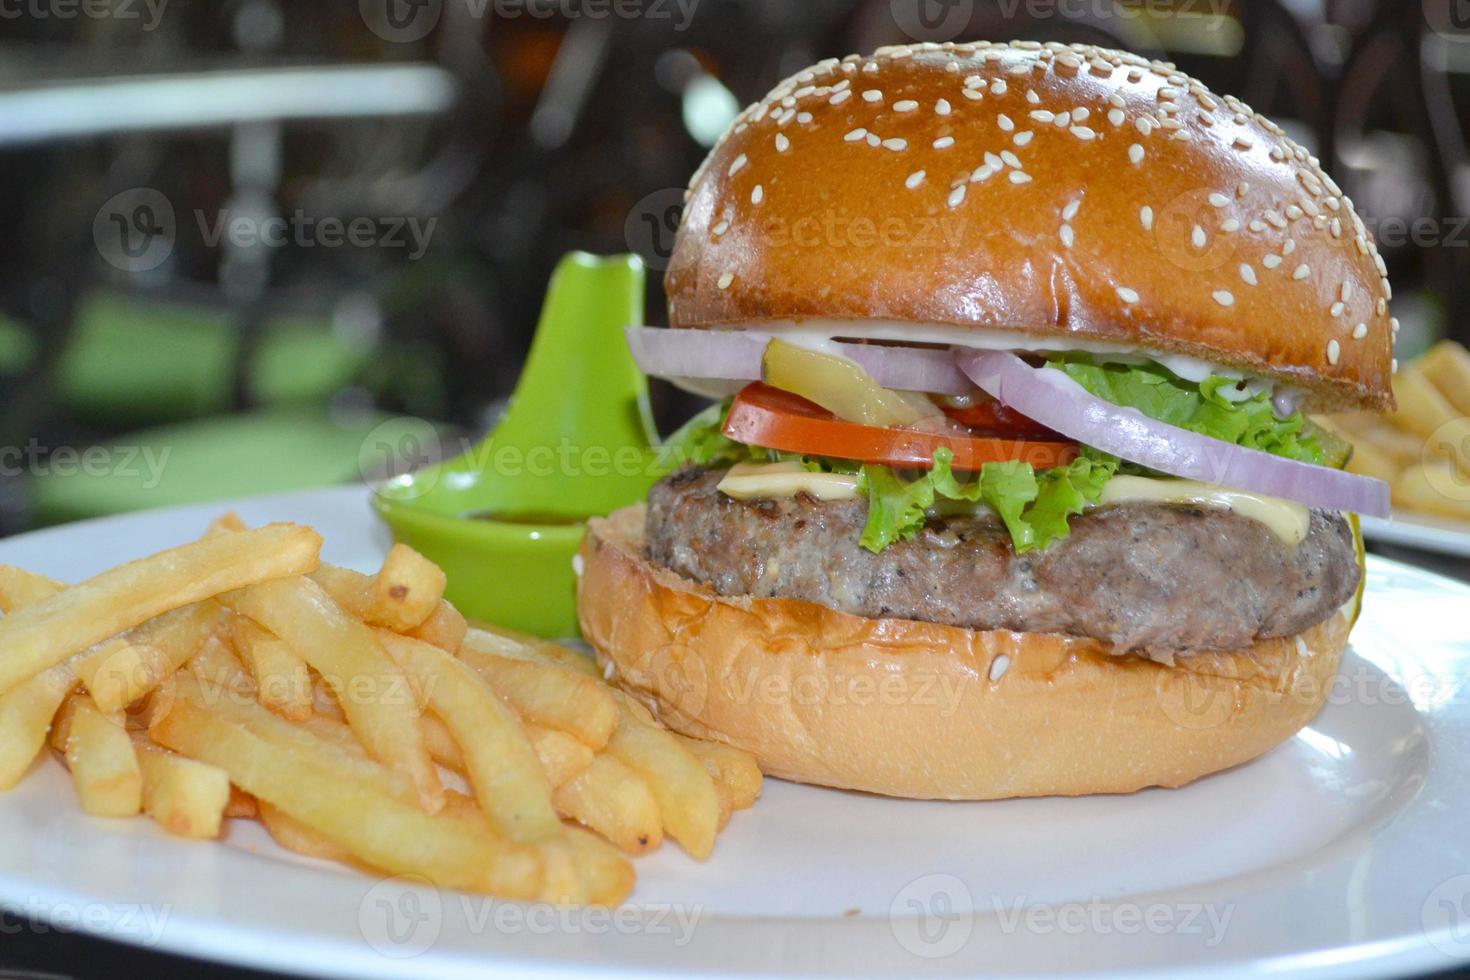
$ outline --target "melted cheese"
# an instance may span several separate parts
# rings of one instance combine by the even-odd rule
[[[738,464],[731,469],[718,486],[720,491],[737,500],[790,498],[802,492],[822,501],[850,500],[859,496],[859,479],[856,475],[809,472],[798,462],[764,464]]]
[[[1288,546],[1294,548],[1307,536],[1310,524],[1310,512],[1304,505],[1276,498],[1188,480],[1166,480],[1129,476],[1115,476],[1104,488],[1099,504],[1146,502],[1173,504],[1192,504],[1201,506],[1223,508],[1263,524]]]

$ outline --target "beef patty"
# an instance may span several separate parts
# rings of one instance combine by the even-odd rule
[[[1174,653],[1245,648],[1258,639],[1295,635],[1327,619],[1354,595],[1360,577],[1350,526],[1339,513],[1313,510],[1307,539],[1291,549],[1262,524],[1224,509],[1144,503],[1101,506],[1071,520],[1072,534],[1043,552],[1015,555],[1006,528],[992,516],[933,519],[917,537],[873,555],[858,543],[868,513],[866,500],[823,502],[802,494],[792,499],[737,501],[716,490],[725,471],[686,470],[661,482],[650,492],[646,531],[650,559],[723,594],[808,600],[857,616],[919,620],[980,630],[997,629],[1094,637],[1119,651],[1140,651],[1168,662]]]

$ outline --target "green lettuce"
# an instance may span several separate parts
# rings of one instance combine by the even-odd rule
[[[1327,465],[1334,461],[1326,457],[1319,432],[1300,412],[1284,419],[1276,418],[1270,399],[1264,392],[1233,402],[1225,392],[1235,393],[1237,380],[1213,376],[1198,384],[1183,380],[1156,364],[1099,363],[1088,355],[1068,355],[1048,360],[1048,366],[1063,371],[1092,395],[1117,405],[1134,408],[1149,417],[1194,432],[1237,445],[1312,464]]]
[[[1069,519],[1098,501],[1105,485],[1118,470],[1117,459],[1090,450],[1068,465],[1038,472],[1028,463],[1013,461],[985,464],[975,481],[961,483],[952,472],[953,452],[945,448],[935,452],[933,470],[907,481],[887,466],[866,465],[861,472],[869,503],[868,519],[860,543],[877,554],[896,542],[914,538],[925,525],[928,510],[940,499],[988,505],[1005,524],[1018,554],[1045,549],[1070,533]]]

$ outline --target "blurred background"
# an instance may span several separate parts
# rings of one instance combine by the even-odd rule
[[[663,321],[662,280],[686,179],[739,109],[809,62],[897,42],[972,38],[1088,41],[1162,58],[1271,115],[1319,157],[1357,204],[1390,266],[1404,359],[1446,336],[1470,340],[1470,171],[1464,125],[1470,117],[1470,0],[370,0],[311,3],[258,0],[0,0],[0,467],[0,533],[147,507],[333,484],[377,475],[364,445],[411,416],[465,437],[487,430],[503,406],[530,341],[548,274],[565,251],[639,252],[650,267],[649,320]],[[691,405],[663,386],[655,395],[665,432]]]

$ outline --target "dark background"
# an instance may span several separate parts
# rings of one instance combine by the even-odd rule
[[[1404,359],[1446,335],[1470,342],[1470,171],[1465,134],[1470,98],[1470,2],[1462,0],[689,0],[372,0],[331,2],[143,0],[3,0],[0,24],[0,449],[26,449],[20,464],[0,462],[0,533],[162,504],[342,482],[375,475],[360,457],[362,434],[385,419],[410,414],[471,435],[488,429],[516,380],[551,268],[567,250],[641,253],[650,266],[649,321],[662,322],[661,269],[670,251],[679,190],[738,108],[814,60],[908,40],[1026,38],[1100,43],[1170,60],[1217,91],[1234,93],[1277,120],[1319,157],[1356,203],[1391,268]],[[75,937],[23,933],[0,937],[0,965],[80,976],[139,976],[196,966]],[[77,472],[74,456],[91,447],[171,447],[175,460],[164,486],[148,486],[115,471]],[[212,238],[220,222],[290,217],[298,230],[280,244]],[[692,405],[662,386],[655,393],[665,429]],[[322,221],[367,228],[364,243],[330,243]],[[417,244],[406,237],[411,223],[430,231]]]

